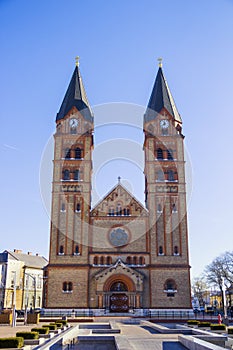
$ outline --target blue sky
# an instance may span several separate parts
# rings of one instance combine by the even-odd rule
[[[75,56],[81,56],[80,67],[88,97],[92,106],[107,104],[115,102],[142,106],[142,110],[147,104],[157,71],[157,58],[162,56],[164,72],[182,118],[186,145],[192,163],[192,196],[189,202],[189,237],[192,275],[198,275],[213,258],[223,252],[232,249],[232,201],[233,189],[230,182],[233,171],[231,149],[233,120],[232,116],[233,48],[233,0],[199,0],[195,1],[179,0],[112,1],[44,0],[0,0],[1,43],[0,70],[1,82],[0,86],[1,104],[0,112],[1,124],[1,140],[0,147],[2,167],[1,175],[1,191],[0,250],[19,248],[48,256],[49,232],[49,221],[40,193],[39,177],[42,153],[55,128],[55,119],[74,68]],[[116,175],[106,164],[96,181],[100,196],[116,183]],[[142,174],[138,174],[137,198],[143,200]],[[96,142],[105,140],[106,130],[96,129]],[[119,133],[119,137],[125,138],[126,129],[113,129],[112,134]],[[134,138],[140,143],[141,130]]]

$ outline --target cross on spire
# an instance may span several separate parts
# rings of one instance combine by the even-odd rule
[[[120,175],[119,177],[118,175],[118,183],[120,183],[121,179]]]

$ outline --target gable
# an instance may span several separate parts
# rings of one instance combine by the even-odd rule
[[[147,210],[135,197],[130,194],[130,192],[119,183],[115,188],[108,193],[91,211],[91,216],[144,216],[148,214]]]

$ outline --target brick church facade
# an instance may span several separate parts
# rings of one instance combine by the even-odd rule
[[[188,254],[188,244],[184,153],[183,146],[182,121],[175,104],[160,64],[148,105],[143,118],[145,164],[144,168],[145,184],[145,206],[141,203],[124,187],[119,179],[115,187],[108,192],[103,199],[93,207],[91,201],[92,179],[92,153],[94,146],[94,118],[86,94],[80,73],[80,69],[77,63],[62,104],[56,118],[56,131],[54,135],[54,157],[49,264],[47,268],[46,298],[45,303],[46,308],[97,309],[106,312],[127,312],[133,309],[187,309],[191,308],[190,295],[190,270]]]

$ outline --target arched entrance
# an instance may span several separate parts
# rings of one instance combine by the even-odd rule
[[[142,274],[125,265],[119,258],[116,263],[112,266],[100,272],[95,276],[96,284],[97,307],[102,309],[103,307],[106,311],[113,312],[127,312],[133,309],[142,307],[143,278]]]
[[[116,281],[115,283],[114,281],[110,287],[110,292],[112,292],[112,294],[110,296],[110,304],[109,306],[110,312],[128,312],[129,308],[129,303],[128,288],[126,284],[124,282],[120,281]]]

